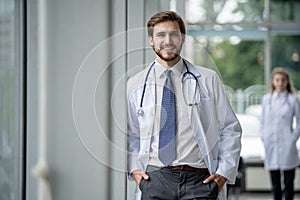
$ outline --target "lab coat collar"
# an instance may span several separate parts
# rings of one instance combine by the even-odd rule
[[[272,95],[274,99],[281,98],[281,97],[285,97],[289,94],[288,93],[286,89],[285,91],[279,94],[278,92],[274,91]]]
[[[192,63],[185,59],[184,60],[185,64],[186,62],[187,67],[191,73],[193,73],[196,77],[200,77],[202,75],[200,73]]]

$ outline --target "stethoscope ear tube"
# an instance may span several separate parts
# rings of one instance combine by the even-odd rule
[[[140,106],[139,111],[141,109],[142,111],[142,108],[143,104],[142,106],[145,94],[146,87],[146,83],[145,81],[143,88],[141,99],[140,104]]]

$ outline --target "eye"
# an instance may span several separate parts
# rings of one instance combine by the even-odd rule
[[[177,32],[172,32],[170,35],[174,37],[179,37],[180,34]]]
[[[164,37],[165,35],[165,33],[161,32],[160,32],[155,35],[158,37]]]

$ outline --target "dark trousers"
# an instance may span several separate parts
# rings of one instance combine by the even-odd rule
[[[142,200],[179,200],[183,199],[188,200],[213,200],[217,199],[218,192],[218,188],[217,183],[213,181],[204,185],[203,180],[209,176],[209,173],[195,172],[191,171],[177,170],[168,168],[164,168],[148,167],[147,172],[150,178],[147,180],[142,179],[140,183],[140,188],[142,192]]]
[[[283,171],[284,177],[284,190],[285,200],[293,200],[294,196],[294,183],[295,173],[295,169],[291,169],[293,170],[287,170]],[[270,172],[272,185],[272,189],[273,195],[275,200],[282,200],[281,178],[281,171],[279,170],[271,170]]]

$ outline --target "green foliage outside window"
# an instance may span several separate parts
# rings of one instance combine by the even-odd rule
[[[233,45],[227,40],[225,40],[214,47],[210,50],[212,58],[221,74],[224,84],[229,86],[234,89],[245,89],[252,85],[259,84],[264,84],[264,63],[263,59],[264,46],[263,42],[257,41],[241,41],[239,44]]]

